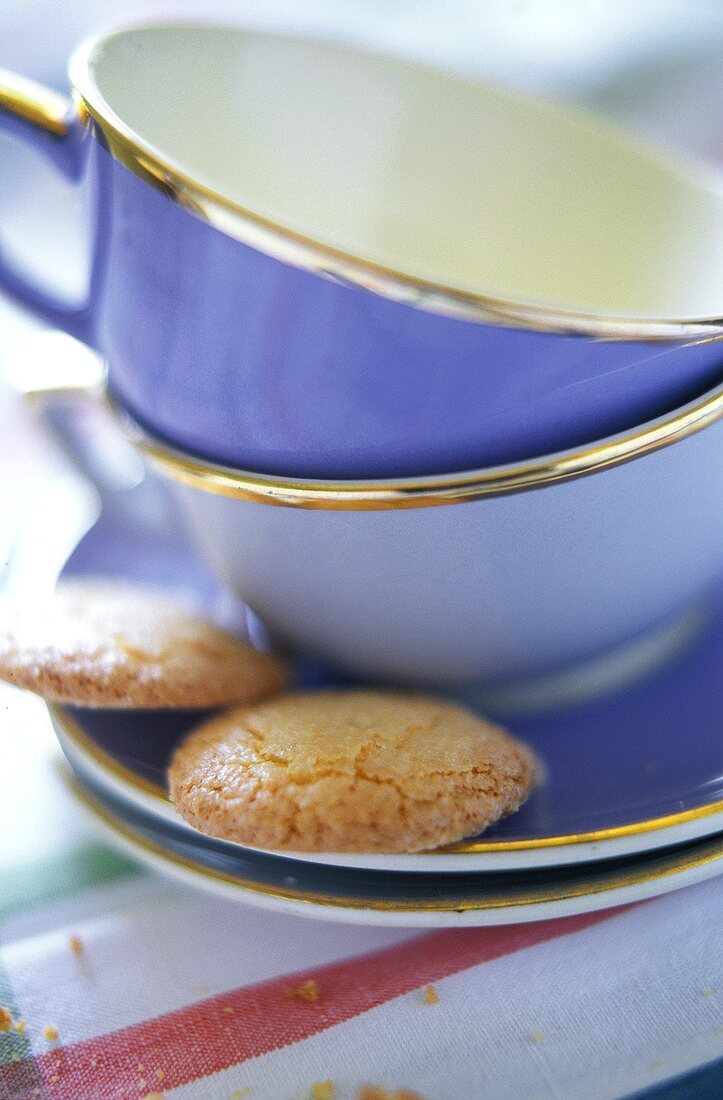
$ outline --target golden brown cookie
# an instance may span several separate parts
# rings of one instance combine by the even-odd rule
[[[51,700],[78,706],[121,708],[201,708],[255,702],[282,689],[288,677],[282,661],[259,652],[192,614],[169,593],[149,587],[107,580],[79,580],[62,583],[51,597],[39,603],[3,613],[0,623],[0,678]]]
[[[276,850],[398,852],[429,849],[472,835],[519,807],[533,787],[537,768],[532,751],[498,727],[449,702],[420,695],[341,690],[280,696],[257,706],[237,708],[203,723],[177,748],[169,769],[170,796],[186,821],[207,834],[251,846]]]

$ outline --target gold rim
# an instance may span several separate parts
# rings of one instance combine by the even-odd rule
[[[385,510],[445,505],[538,489],[548,485],[580,478],[652,453],[699,432],[723,417],[723,386],[719,386],[701,399],[641,428],[584,448],[527,462],[459,473],[382,481],[320,481],[269,476],[245,472],[198,458],[166,444],[140,426],[114,398],[108,396],[108,402],[124,433],[153,464],[174,480],[214,494],[257,503],[308,509],[351,510]]]
[[[134,789],[143,793],[164,804],[171,805],[164,787],[140,775],[119,761],[110,753],[98,745],[65,711],[61,705],[45,702],[53,723],[61,730],[63,735],[80,754],[90,758],[94,763]]]
[[[70,62],[70,75],[80,120],[99,129],[112,156],[141,179],[218,230],[282,262],[322,276],[353,285],[430,312],[498,325],[519,327],[539,331],[583,335],[616,340],[690,340],[723,336],[723,318],[664,319],[606,315],[542,306],[468,292],[453,286],[411,276],[402,271],[378,264],[296,232],[237,203],[194,178],[134,133],[103,99],[92,78],[89,62],[94,52],[108,35],[98,35],[78,47]]]
[[[723,841],[719,838],[695,846],[695,856],[680,852],[658,859],[654,868],[587,878],[565,886],[543,887],[520,894],[491,894],[485,897],[457,898],[447,903],[434,899],[373,899],[303,890],[289,886],[271,886],[203,866],[190,859],[169,851],[164,846],[139,834],[98,800],[75,777],[68,777],[67,782],[75,796],[112,834],[118,835],[133,848],[140,849],[162,863],[170,864],[196,877],[200,876],[246,892],[304,904],[348,909],[393,912],[462,912],[522,907],[606,893],[667,878],[717,861],[723,857]]]
[[[451,844],[421,855],[474,855],[558,847],[611,840],[658,831],[723,812],[723,799],[702,806],[644,821],[593,831],[514,841],[473,841]],[[47,704],[52,718],[77,751],[88,757],[97,765],[132,788],[141,792],[166,805],[172,805],[165,790],[161,785],[142,777],[118,761],[114,756],[98,746],[61,707],[55,704]]]
[[[0,69],[0,104],[11,114],[38,129],[59,138],[66,137],[69,131],[69,104],[66,98],[35,82],[5,69]]]

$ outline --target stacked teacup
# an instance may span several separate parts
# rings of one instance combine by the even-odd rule
[[[668,162],[595,119],[391,60],[318,41],[192,24],[126,28],[82,47],[72,62],[75,108],[24,84],[0,92],[0,109],[86,188],[97,212],[90,300],[83,308],[65,307],[5,268],[1,279],[22,301],[99,348],[108,363],[108,393],[131,434],[174,483],[210,563],[278,639],[353,678],[459,688],[502,705],[531,702],[616,682],[655,661],[686,636],[723,565],[723,195],[717,178]]]

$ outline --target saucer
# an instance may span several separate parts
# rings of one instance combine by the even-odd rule
[[[516,715],[502,719],[512,732],[533,744],[545,764],[546,779],[519,811],[480,836],[432,853],[400,855],[326,853],[290,854],[296,861],[354,869],[405,872],[483,872],[562,867],[569,864],[629,856],[697,840],[723,829],[723,780],[720,745],[723,702],[723,584],[711,602],[704,624],[687,648],[637,682],[612,694],[538,716]],[[176,742],[201,717],[198,712],[98,711],[52,707],[51,712],[65,754],[108,797],[155,820],[159,828],[173,825],[196,838],[199,834],[178,817],[165,792],[165,765]],[[215,584],[173,517],[171,501],[159,496],[156,508],[134,512],[126,492],[121,515],[105,495],[100,518],[81,540],[64,569],[64,576],[109,574],[194,591],[210,612],[228,622],[245,613]],[[297,666],[297,684],[311,688],[330,682],[323,670],[302,661]],[[251,850],[235,846],[241,855]]]
[[[65,781],[76,800],[117,848],[148,866],[191,885],[238,902],[314,918],[370,925],[394,925],[402,927],[456,927],[519,923],[585,913],[640,901],[710,878],[723,869],[723,835],[684,845],[591,864],[510,872],[434,873],[397,873],[329,866],[247,850],[183,829],[104,793],[77,768],[72,776],[64,765]]]

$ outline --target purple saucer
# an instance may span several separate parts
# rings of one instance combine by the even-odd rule
[[[697,822],[699,836],[711,831],[723,807],[723,583],[703,627],[685,650],[625,690],[541,716],[508,718],[505,725],[535,748],[547,767],[545,781],[520,811],[483,834],[485,845],[542,844],[556,838],[606,839],[610,835],[664,829],[689,819]],[[197,592],[205,606],[216,615],[221,608],[228,622],[228,602],[181,534],[171,511],[165,514],[165,534],[156,509],[153,527],[141,522],[139,509],[134,526],[127,503],[121,518],[107,501],[100,519],[83,538],[66,565],[64,576],[111,574]],[[71,715],[90,740],[141,779],[165,787],[164,768],[174,745],[200,717],[198,712],[76,710]],[[332,682],[326,672],[313,663],[297,664],[297,684],[313,689]],[[157,487],[144,485],[144,495]]]

